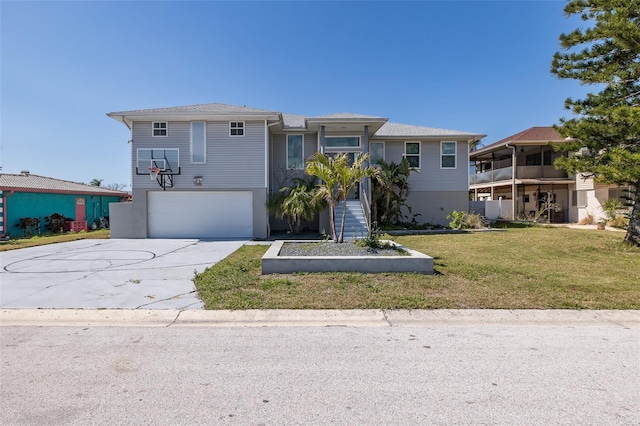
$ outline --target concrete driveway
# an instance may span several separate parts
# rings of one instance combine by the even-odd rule
[[[215,241],[146,239],[126,240],[116,239],[112,240],[84,240],[9,251],[0,254],[0,308],[103,308],[146,309],[201,309],[203,305],[197,294],[193,281],[194,271],[199,272],[223,259],[243,245],[247,241]]]

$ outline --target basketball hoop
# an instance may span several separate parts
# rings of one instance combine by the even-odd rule
[[[151,180],[157,180],[158,175],[160,174],[161,170],[159,167],[151,167],[147,168],[149,169]]]

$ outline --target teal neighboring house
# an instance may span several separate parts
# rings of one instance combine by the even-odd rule
[[[45,232],[45,218],[55,213],[61,214],[67,218],[66,229],[77,231],[89,229],[93,223],[103,218],[103,223],[108,223],[109,204],[130,200],[130,195],[126,192],[30,174],[25,172],[19,174],[0,174],[0,237],[19,237],[25,235],[25,230],[19,226],[20,218],[39,218],[39,226],[32,230],[35,235]]]

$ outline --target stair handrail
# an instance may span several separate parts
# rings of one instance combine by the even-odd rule
[[[368,231],[372,230],[371,229],[370,221],[371,219],[370,192],[370,186],[371,178],[366,178],[362,180],[360,187],[360,197],[361,205],[363,210],[365,223]]]

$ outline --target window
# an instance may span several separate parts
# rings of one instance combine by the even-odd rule
[[[191,163],[206,163],[206,122],[191,122]]]
[[[167,136],[168,124],[167,122],[153,122],[152,125],[152,135],[155,137],[165,137]]]
[[[303,135],[287,135],[287,144],[286,148],[287,152],[287,169],[304,169],[303,144]]]
[[[230,136],[244,136],[244,122],[230,122],[229,124]]]
[[[347,137],[342,136],[338,137],[334,136],[325,137],[325,147],[328,148],[359,147],[360,145],[360,137],[356,136],[345,136]]]
[[[572,193],[572,206],[575,207],[583,208],[587,207],[587,191],[585,190],[573,190]]]
[[[379,161],[384,160],[384,142],[371,142],[369,147],[370,155],[370,163],[373,164],[377,164]]]
[[[525,166],[552,165],[552,151],[548,150],[541,153],[540,152],[532,154],[526,155],[525,160]]]
[[[456,158],[457,144],[454,140],[454,142],[441,142],[441,168],[456,168]]]
[[[527,166],[531,166],[542,165],[542,158],[541,153],[534,153],[536,154],[531,154],[526,156],[525,161],[525,165]]]
[[[619,200],[625,202],[627,202],[632,193],[631,188],[629,187],[619,187],[615,188],[608,188],[608,199],[613,200]]]
[[[410,167],[420,169],[420,150],[421,142],[405,142],[405,149],[404,156],[409,162]]]

